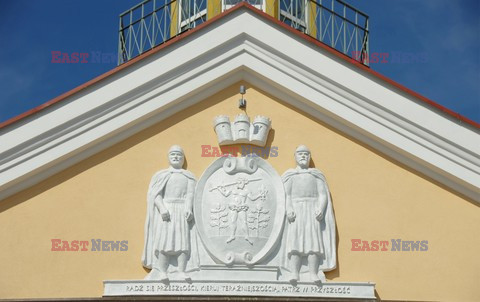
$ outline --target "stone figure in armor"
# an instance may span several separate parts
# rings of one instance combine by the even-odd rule
[[[282,177],[284,184],[286,195],[287,222],[286,227],[286,266],[290,272],[289,281],[294,282],[299,281],[302,263],[307,263],[309,280],[318,283],[326,280],[323,272],[332,270],[336,268],[335,231],[335,222],[329,189],[324,175],[318,170],[314,168],[309,168],[311,158],[310,151],[306,146],[300,145],[295,152],[297,167],[286,171]]]
[[[143,266],[152,270],[145,279],[156,280],[167,280],[169,268],[173,263],[177,265],[177,276],[182,279],[190,280],[186,272],[187,262],[195,260],[191,252],[191,227],[193,216],[192,210],[195,185],[196,180],[193,174],[183,168],[184,160],[184,153],[181,147],[175,145],[170,148],[168,155],[170,168],[157,172],[151,179],[147,196],[147,214],[145,226],[145,244],[142,259]]]

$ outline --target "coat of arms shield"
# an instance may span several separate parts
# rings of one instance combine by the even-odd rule
[[[205,247],[211,257],[218,263],[229,265],[239,264],[252,265],[260,262],[267,257],[274,247],[282,231],[285,218],[285,195],[281,178],[269,163],[260,157],[252,156],[245,157],[221,157],[214,161],[206,170],[198,183],[195,194],[194,214],[198,232]]]

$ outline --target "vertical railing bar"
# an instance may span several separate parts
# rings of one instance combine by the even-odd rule
[[[194,5],[190,0],[186,0],[188,1],[188,9],[185,15],[188,19],[186,20],[188,20],[187,25],[187,30],[190,29],[192,24],[191,25],[192,19],[191,17],[190,19],[190,16],[192,12],[192,6]],[[181,31],[181,28],[180,29]]]
[[[157,36],[161,37],[160,38],[160,41],[159,40],[158,44],[156,42],[156,46],[157,45],[163,42],[161,42],[163,40],[162,25],[162,20],[164,24],[166,21],[165,16],[162,17],[162,13],[163,15],[168,9],[168,7],[164,6],[163,8],[162,6],[162,11],[159,12],[160,16],[160,20],[157,13],[157,22],[158,24],[156,29],[157,31]]]
[[[319,0],[320,2],[320,20],[319,24],[320,22],[319,28],[320,36],[319,34],[320,40],[321,41],[323,42],[323,36],[322,38],[323,28],[323,6],[322,1],[324,0]]]
[[[177,28],[176,35],[178,35],[181,30],[181,25],[182,19],[184,16],[183,7],[183,1],[185,1],[186,0],[178,0],[176,1],[182,1],[182,3],[180,2],[178,3],[180,4],[176,5],[177,7],[177,14],[179,18],[178,22],[177,23]]]
[[[122,47],[121,46],[122,28],[122,19],[120,15],[119,22],[119,29],[118,46],[118,50],[117,57],[118,55],[117,61],[117,65],[120,65],[121,63],[121,57],[124,55],[121,52]]]
[[[129,43],[128,56],[128,60],[132,59],[131,58],[131,56],[132,52],[131,54],[132,48],[131,49],[132,41],[132,15],[133,13],[131,9],[130,13],[130,17],[129,32]]]
[[[343,23],[343,41],[344,39],[343,50],[344,54],[346,54],[347,49],[346,48],[346,7],[344,4],[343,11],[343,18],[344,16]]]
[[[184,16],[184,8],[183,1],[186,1],[184,0],[176,0],[179,1],[177,7],[177,16],[179,20],[178,19],[176,23],[177,25],[176,35],[178,35],[181,29],[181,23]]]
[[[369,53],[369,39],[368,41],[369,35],[368,37],[369,33],[369,26],[368,17],[366,20],[366,31],[364,32],[364,36],[365,34],[367,38],[366,39],[367,58],[370,58]],[[366,63],[367,67],[369,64],[369,60],[367,60],[367,65]]]
[[[168,20],[167,17],[167,13],[170,8],[169,6],[164,6],[162,12],[160,12],[160,14],[164,13],[163,14],[162,22],[160,23],[159,21],[158,26],[158,30],[160,37],[160,42],[159,40],[158,44],[164,43],[162,42],[167,39],[163,30],[164,25],[162,24],[167,24]],[[171,23],[171,20],[170,21]]]
[[[332,29],[332,47],[335,48],[335,14],[332,14],[332,23],[331,21]],[[335,12],[335,2],[336,1],[332,0],[332,12]]]
[[[355,11],[355,51],[358,52],[358,13],[359,12]],[[356,53],[357,55],[359,54],[357,53]]]
[[[298,14],[297,7],[298,9],[297,3],[294,3],[294,1],[297,2],[297,0],[292,0],[291,2],[292,8],[291,13],[292,11],[292,15],[297,16],[298,16]],[[298,27],[298,22],[296,18],[293,23],[295,28],[297,29]]]
[[[312,24],[310,21],[315,15],[312,11],[312,7],[315,7],[309,3],[311,1],[309,0],[305,0],[304,4],[305,16],[305,33],[311,36],[313,31]],[[314,25],[315,27],[315,22],[313,22],[313,27]]]
[[[298,3],[295,3],[294,5],[294,1],[296,2],[299,0],[293,0],[292,3],[292,13],[294,16],[298,16]],[[295,26],[294,26],[297,30],[298,28],[298,22],[296,19],[294,22]]]
[[[166,26],[165,25],[167,22],[167,16],[166,14],[170,6],[165,6],[164,13],[164,17],[163,19],[164,21],[162,25],[163,26],[163,30],[161,29],[160,29],[162,37],[162,42],[159,43],[163,43],[164,40],[166,40],[166,33],[164,29],[165,29]],[[171,21],[170,19],[170,23],[171,25]],[[180,0],[176,0],[178,1]]]
[[[156,41],[155,34],[155,27],[156,25],[155,20],[157,19],[156,16],[156,0],[153,0],[153,4],[152,25],[152,39],[150,48],[153,48],[155,45],[155,39]]]
[[[281,0],[278,0],[277,5],[278,5],[277,10],[278,8],[278,17],[280,21],[281,19]]]
[[[140,34],[140,45],[139,54],[143,53],[143,31],[145,22],[144,17],[144,4],[142,3],[141,7],[141,11]]]
[[[170,38],[175,36],[178,35],[180,25],[182,21],[183,15],[183,0],[177,0],[176,3],[172,2],[171,11],[169,15],[171,16],[171,26],[175,29],[174,34],[175,35],[172,35],[172,31],[170,29]]]
[[[298,16],[295,14],[296,10],[296,4],[295,6],[294,1],[296,2],[297,0],[292,0],[291,3],[291,12],[292,16]],[[296,20],[294,19],[292,19],[292,24],[294,28],[297,28]]]

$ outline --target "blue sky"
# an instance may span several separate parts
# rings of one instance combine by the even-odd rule
[[[95,77],[116,67],[115,61],[79,64],[64,64],[52,63],[52,51],[88,53],[117,54],[118,15],[141,1],[139,0],[84,0],[80,1],[66,0],[0,0],[0,122],[16,116],[82,84]],[[371,64],[371,68],[442,105],[480,123],[480,0],[349,0],[348,2],[370,16],[370,52],[389,53],[390,62]],[[392,62],[393,57],[399,55],[424,58],[420,61]]]

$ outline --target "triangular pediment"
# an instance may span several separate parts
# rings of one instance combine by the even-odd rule
[[[480,142],[478,129],[432,107],[413,95],[409,94],[325,49],[245,5],[228,13],[197,30],[187,33],[132,62],[94,83],[65,98],[58,103],[0,130],[0,199],[3,199],[87,158],[207,98],[239,81],[246,81],[299,110],[304,112],[469,198],[479,202],[480,172]]]

